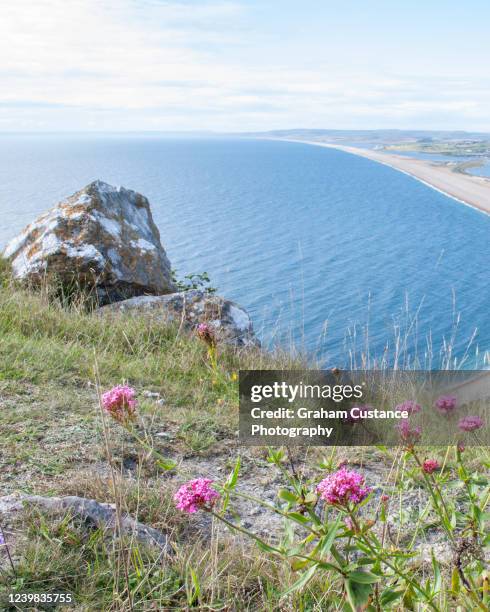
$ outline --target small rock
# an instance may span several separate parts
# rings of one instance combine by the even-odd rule
[[[113,505],[75,496],[59,497],[45,497],[34,495],[13,495],[0,497],[0,518],[17,515],[24,510],[24,506],[34,505],[48,512],[66,514],[71,513],[71,515],[80,519],[88,526],[94,526],[112,531],[116,530],[116,513]],[[134,537],[140,542],[161,548],[164,553],[171,554],[172,550],[167,535],[124,514],[121,520],[123,532]]]
[[[126,313],[134,314],[138,316],[143,315],[155,321],[166,323],[175,323],[187,330],[194,330],[201,323],[206,323],[212,330],[218,341],[239,347],[252,346],[261,346],[254,333],[252,322],[246,310],[235,303],[222,297],[197,290],[188,291],[156,296],[139,296],[102,307],[98,311],[98,315],[105,316]]]
[[[160,398],[160,393],[156,392],[148,391],[150,390],[145,390],[144,392],[143,390],[143,395],[145,398],[154,399]]]

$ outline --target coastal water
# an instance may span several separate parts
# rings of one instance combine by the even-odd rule
[[[463,205],[393,169],[341,151],[295,143],[237,139],[166,139],[159,137],[119,137],[0,136],[0,247],[45,209],[96,178],[140,191],[150,199],[154,216],[171,262],[180,275],[206,271],[221,293],[245,306],[251,314],[258,334],[266,345],[296,346],[320,357],[324,365],[348,365],[351,352],[361,353],[368,344],[371,358],[387,352],[392,360],[398,335],[401,348],[418,357],[421,366],[439,367],[441,347],[451,344],[453,357],[461,360],[466,354],[468,341],[475,336],[463,366],[474,366],[477,347],[480,360],[485,350],[490,350],[489,289],[489,255],[490,217]]]
[[[478,176],[482,176],[490,179],[490,159],[486,157],[483,161],[482,165],[466,169],[468,173]]]

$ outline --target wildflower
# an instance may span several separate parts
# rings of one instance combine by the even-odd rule
[[[366,405],[357,405],[352,407],[348,412],[346,417],[343,421],[350,425],[354,425],[365,418],[365,414],[369,411],[373,411],[373,406],[365,404]],[[356,416],[351,415],[355,409],[356,412],[354,413]]]
[[[201,509],[210,509],[219,498],[220,496],[218,492],[211,488],[212,480],[204,478],[199,478],[190,481],[181,486],[175,494],[174,499],[177,508],[188,513],[194,513]]]
[[[414,400],[405,400],[405,401],[395,407],[396,410],[403,411],[407,412],[409,416],[420,412],[422,408],[421,405],[417,404]]]
[[[350,426],[352,426],[356,424],[358,419],[355,419],[351,414],[350,410],[349,410],[346,417],[343,419],[346,424]]]
[[[429,459],[424,461],[423,466],[423,471],[428,474],[432,474],[435,471],[440,467],[440,465],[437,460],[431,459]]]
[[[387,504],[389,500],[389,496],[385,494],[383,494],[380,499],[383,504]]]
[[[478,416],[467,416],[460,419],[458,425],[459,429],[466,432],[471,432],[481,428],[485,424],[482,418]]]
[[[197,334],[199,338],[205,342],[208,346],[213,347],[216,345],[216,339],[214,331],[207,323],[200,323],[197,327]]]
[[[457,398],[454,396],[448,395],[446,396],[441,396],[435,401],[434,405],[439,412],[443,414],[447,415],[453,412],[457,405]]]
[[[0,546],[6,546],[6,544],[4,536],[1,530],[0,533]]]
[[[105,411],[116,420],[122,423],[128,420],[134,419],[137,403],[135,396],[136,392],[133,388],[126,385],[119,385],[106,392],[102,396],[102,404]]]
[[[462,441],[458,441],[457,444],[457,450],[460,454],[461,453],[465,451],[465,446]]]
[[[359,473],[341,468],[340,470],[328,476],[319,483],[316,489],[322,499],[330,504],[337,505],[346,505],[350,502],[358,504],[367,497],[371,489],[364,486],[364,477]]]
[[[410,421],[407,417],[407,419],[401,419],[400,423],[395,426],[398,429],[401,440],[409,445],[413,445],[415,443],[420,440],[421,434],[421,427],[411,425]]]

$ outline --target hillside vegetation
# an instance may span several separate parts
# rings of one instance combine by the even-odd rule
[[[12,518],[6,530],[14,564],[12,569],[0,547],[0,609],[20,609],[6,603],[8,592],[68,592],[74,594],[77,610],[347,610],[352,610],[356,600],[370,602],[368,610],[437,610],[486,608],[485,579],[480,552],[471,561],[473,594],[469,596],[454,570],[451,545],[446,543],[437,514],[430,507],[430,492],[403,448],[303,449],[277,456],[264,448],[241,448],[238,443],[238,369],[282,369],[302,366],[288,355],[251,349],[242,352],[218,346],[215,365],[210,360],[206,345],[196,336],[140,318],[123,316],[108,322],[76,304],[66,305],[47,290],[30,291],[12,282],[7,265],[2,261],[0,305],[0,497],[19,492],[61,496],[75,495],[115,504],[118,509],[167,534],[174,554],[170,555],[128,539],[110,537],[103,529],[90,527],[69,514],[54,517],[33,507]],[[421,604],[408,582],[403,588],[381,584],[376,586],[377,607],[372,603],[371,586],[357,590],[350,581],[324,569],[303,578],[302,565],[285,555],[281,558],[235,531],[231,531],[209,513],[184,514],[176,509],[173,495],[184,480],[205,476],[223,483],[237,465],[236,458],[241,456],[239,486],[243,493],[265,500],[266,509],[246,499],[236,502],[227,516],[237,525],[277,545],[291,546],[298,532],[283,525],[284,507],[302,507],[290,492],[281,492],[288,483],[286,467],[307,486],[346,463],[361,470],[375,495],[376,517],[380,516],[380,493],[392,494],[391,526],[385,534],[392,556],[407,550],[411,570],[422,582],[438,580],[430,605]],[[99,405],[99,393],[123,382],[135,388],[138,398],[138,426],[147,446],[143,448],[126,429],[104,417]],[[467,503],[458,484],[458,468],[454,448],[429,451],[440,462],[444,481],[453,483],[458,514],[454,515],[454,529],[460,529]],[[489,466],[484,454],[468,449],[465,459],[484,489],[474,491],[485,511],[487,483],[481,475]],[[176,470],[164,470],[148,449],[152,449],[176,462]],[[352,564],[360,554],[346,549]],[[45,609],[40,605],[24,609]]]

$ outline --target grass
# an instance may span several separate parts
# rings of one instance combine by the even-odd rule
[[[9,609],[4,598],[11,591],[73,592],[77,610],[180,610],[192,608],[214,610],[344,610],[341,582],[328,575],[316,577],[303,589],[281,599],[281,595],[298,577],[289,565],[263,553],[239,536],[233,535],[207,515],[184,516],[174,508],[173,493],[186,474],[189,478],[208,473],[219,481],[232,469],[236,455],[241,453],[243,487],[267,498],[282,486],[281,474],[267,463],[264,448],[240,449],[236,439],[238,394],[235,374],[240,369],[292,369],[303,364],[286,354],[218,349],[219,376],[212,370],[203,343],[176,328],[129,316],[106,321],[76,304],[64,306],[43,291],[29,291],[10,282],[8,266],[0,260],[0,487],[2,495],[16,491],[52,495],[78,495],[116,504],[139,520],[168,533],[174,549],[173,557],[162,557],[158,551],[129,541],[118,541],[98,529],[88,528],[69,515],[48,516],[31,508],[14,524],[16,576],[0,564],[0,609]],[[97,405],[96,370],[102,389],[124,381],[136,388],[140,399],[139,411],[151,444],[161,453],[178,461],[179,475],[163,472],[119,425],[108,423],[110,456],[105,452],[103,427]],[[377,474],[379,487],[398,486],[395,473],[402,458],[399,452],[384,452],[375,448],[343,449],[298,449],[291,452],[297,467],[310,475],[320,473],[313,468],[327,452],[330,464],[346,459]],[[400,523],[394,540],[402,542],[414,518],[403,507],[400,489]],[[256,525],[270,535],[276,526],[262,514],[256,515]],[[404,486],[420,492],[421,481],[416,477]],[[476,469],[481,464],[476,452],[468,457]],[[452,608],[441,599],[441,610]],[[455,467],[448,461],[448,476]],[[158,394],[145,398],[145,390]],[[431,452],[443,460],[444,452]]]
[[[0,262],[0,488],[3,494],[18,492],[59,495],[75,494],[113,503],[95,387],[95,362],[103,387],[126,381],[140,391],[158,392],[164,403],[149,399],[140,401],[140,412],[150,431],[156,434],[151,443],[161,451],[180,459],[198,460],[209,455],[223,455],[222,464],[226,467],[228,450],[222,440],[235,438],[237,401],[236,372],[239,367],[287,367],[293,364],[287,355],[273,357],[260,352],[238,354],[232,350],[220,350],[219,359],[223,374],[218,381],[212,377],[204,345],[197,339],[175,329],[128,316],[109,322],[74,306],[66,308],[42,291],[30,291],[10,283],[6,263]],[[228,553],[218,561],[216,532],[203,534],[175,511],[172,500],[175,485],[168,485],[168,477],[139,449],[121,427],[110,425],[112,459],[116,468],[118,488],[127,511],[155,527],[172,533],[178,551],[173,560],[163,562],[155,551],[134,546],[130,577],[135,609],[180,609],[206,601],[219,608],[234,602],[239,592],[252,604],[274,588],[266,577],[275,573],[274,564],[258,557],[243,544],[236,555]],[[9,591],[65,591],[75,593],[78,610],[127,609],[128,603],[119,594],[124,592],[123,575],[117,571],[118,555],[113,543],[98,532],[90,532],[63,516],[54,520],[33,512],[21,530],[29,533],[29,539],[18,547],[15,581],[0,572],[0,600]],[[190,568],[199,581],[199,596],[189,586]],[[224,582],[216,577],[227,574]]]

